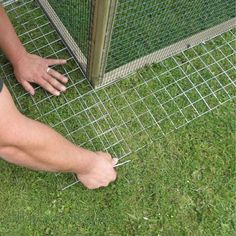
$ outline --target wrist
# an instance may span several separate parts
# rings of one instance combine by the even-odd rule
[[[13,66],[13,67],[17,67],[18,65],[22,60],[24,58],[28,55],[28,53],[23,46],[22,49],[19,50],[14,56],[14,57],[9,59],[11,63]]]
[[[76,173],[78,175],[82,174],[86,174],[89,173],[94,166],[96,161],[96,156],[98,155],[94,152],[84,149],[80,150],[82,149],[80,148],[79,154],[77,158],[78,158],[76,164],[71,172]]]

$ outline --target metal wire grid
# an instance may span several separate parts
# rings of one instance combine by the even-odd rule
[[[232,30],[198,46],[189,49],[160,63],[144,68],[133,74],[128,78],[116,83],[109,87],[94,91],[86,78],[80,74],[79,68],[39,7],[32,1],[21,1],[7,6],[8,13],[15,25],[20,37],[29,51],[33,52],[45,57],[64,58],[68,59],[67,65],[56,68],[70,79],[67,92],[59,97],[53,97],[37,87],[36,96],[32,97],[25,93],[19,84],[15,81],[11,66],[4,57],[0,56],[1,71],[0,76],[6,78],[6,83],[12,94],[20,110],[30,117],[48,124],[76,144],[95,150],[105,150],[120,158],[139,150],[152,142],[198,118],[221,105],[233,99],[236,93],[235,76],[235,56],[236,30]]]
[[[193,1],[180,0],[176,1],[172,0],[167,1],[159,0],[160,1],[152,0],[147,1],[139,0],[133,0],[129,1],[123,0],[119,0],[118,3],[112,37],[107,61],[106,72],[108,72],[134,60],[147,55],[206,29],[228,20],[235,16],[235,2],[232,0],[225,1],[221,0],[207,1],[203,0]]]
[[[81,1],[73,0],[50,0],[48,1],[56,13],[75,41],[84,54],[86,58],[88,57],[89,35],[89,28],[91,13],[91,0],[79,0]]]
[[[1,3],[5,6],[6,6],[14,2],[16,0],[1,0],[0,3]]]
[[[20,85],[15,82],[11,66],[2,54],[0,57],[1,71],[0,76],[6,78],[6,83],[11,91],[19,108],[27,115],[37,120],[47,123],[66,136],[72,141],[83,146],[86,142],[88,148],[97,149],[102,149],[106,150],[110,149],[114,146],[118,147],[120,143],[121,156],[127,153],[126,145],[122,145],[121,135],[113,123],[96,93],[92,93],[92,88],[85,78],[81,75],[78,67],[72,57],[68,54],[67,50],[59,38],[55,30],[51,27],[49,22],[39,7],[32,1],[22,1],[12,4],[7,7],[8,13],[15,25],[21,39],[28,50],[29,51],[45,57],[67,58],[68,62],[66,66],[62,68],[56,68],[68,77],[70,81],[68,88],[68,93],[56,99],[46,93],[37,87],[37,95],[30,98],[22,89]],[[82,126],[76,131],[76,126]],[[36,17],[31,18],[32,14]],[[83,97],[83,101],[79,99]]]

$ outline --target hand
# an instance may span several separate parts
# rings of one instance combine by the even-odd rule
[[[66,63],[66,60],[50,59],[45,59],[33,54],[26,53],[21,59],[17,61],[17,63],[13,65],[16,78],[20,84],[24,87],[24,89],[32,95],[34,95],[35,91],[31,84],[32,83],[38,84],[50,93],[58,97],[62,91],[63,92],[67,89],[64,85],[69,81],[66,77],[52,69],[47,69],[53,65],[62,65]]]
[[[78,179],[82,182],[83,185],[89,189],[94,189],[107,186],[112,182],[116,180],[117,176],[116,172],[113,167],[117,164],[118,160],[119,159],[112,159],[111,155],[107,153],[100,152],[96,152],[94,157],[93,164],[93,166],[85,173],[81,174],[77,174]]]

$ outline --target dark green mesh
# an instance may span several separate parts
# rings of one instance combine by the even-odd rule
[[[89,26],[90,18],[91,0],[50,0],[48,1],[73,38],[84,54],[87,58],[88,52],[88,40]]]
[[[119,0],[114,27],[111,43],[109,50],[106,72],[110,71],[129,62],[156,51],[192,35],[228,20],[235,16],[235,0],[179,0]]]

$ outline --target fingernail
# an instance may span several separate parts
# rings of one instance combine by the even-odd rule
[[[61,95],[59,94],[61,93],[57,91],[55,94],[57,96]]]
[[[117,158],[113,158],[113,162],[115,166],[118,162],[120,160]]]
[[[67,82],[68,82],[68,78],[66,77],[64,77],[64,81]]]
[[[66,91],[66,87],[62,86],[61,89],[61,91]]]

